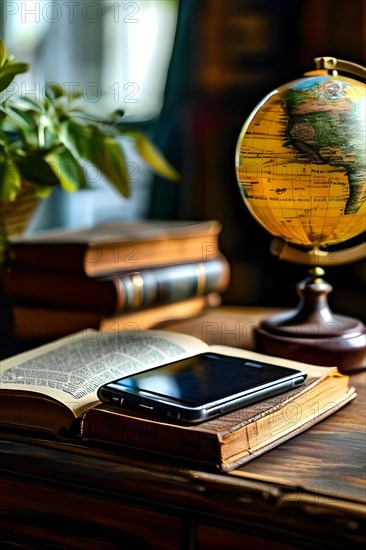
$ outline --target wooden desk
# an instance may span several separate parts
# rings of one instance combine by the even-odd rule
[[[280,550],[299,548],[362,548],[366,542],[365,473],[365,376],[361,373],[351,377],[358,390],[358,398],[345,408],[315,427],[230,474],[222,474],[153,458],[101,449],[87,449],[80,446],[3,434],[0,443],[0,543],[16,548],[135,549],[181,549],[222,550],[252,548]],[[190,333],[202,338],[210,344],[216,343],[252,347],[251,331],[259,319],[266,316],[269,312],[240,308],[221,308],[194,319],[166,325],[165,329]]]

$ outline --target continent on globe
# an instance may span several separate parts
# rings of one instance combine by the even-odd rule
[[[347,175],[349,184],[349,196],[345,206],[344,214],[355,212],[362,206],[366,198],[365,131],[365,117],[362,111],[366,106],[354,100],[349,92],[349,84],[345,82],[323,77],[318,79],[316,83],[312,81],[310,86],[306,86],[307,80],[301,82],[298,87],[289,88],[284,92],[282,100],[287,119],[285,146],[292,145],[300,154],[300,158],[315,164],[328,164],[335,167],[340,166],[344,169]]]
[[[365,230],[366,210],[366,193],[365,142],[366,138],[365,101],[366,86],[362,82],[346,77],[323,74],[302,78],[286,84],[267,95],[251,114],[244,125],[238,140],[236,155],[236,166],[238,182],[243,199],[251,214],[273,235],[292,243],[312,248],[339,243],[358,235]]]

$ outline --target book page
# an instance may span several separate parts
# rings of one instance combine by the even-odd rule
[[[144,331],[127,331],[101,332],[93,330],[85,330],[57,341],[23,353],[0,362],[0,396],[2,389],[35,391],[54,398],[63,403],[76,413],[85,408],[99,402],[96,392],[101,385],[121,377],[138,372],[207,350],[207,345],[202,341],[192,336],[165,331],[148,330]]]

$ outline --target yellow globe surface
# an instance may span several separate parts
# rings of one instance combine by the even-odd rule
[[[366,227],[366,122],[365,117],[366,87],[363,83],[350,78],[325,74],[301,78],[284,85],[267,95],[254,110],[242,128],[237,145],[236,156],[236,170],[239,187],[245,203],[251,213],[273,236],[280,237],[291,243],[313,248],[342,242],[362,233]]]

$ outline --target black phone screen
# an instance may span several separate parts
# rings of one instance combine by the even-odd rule
[[[300,372],[289,368],[213,353],[204,353],[147,371],[118,380],[113,383],[114,387],[118,386],[122,390],[137,395],[153,394],[157,396],[168,397],[173,401],[179,402],[192,407],[197,407],[243,393],[262,386],[271,385],[275,382],[279,382],[293,375],[300,375]]]

